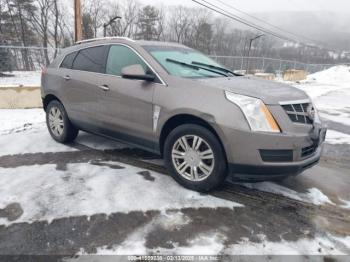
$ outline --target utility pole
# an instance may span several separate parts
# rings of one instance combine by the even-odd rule
[[[83,40],[82,39],[82,25],[81,8],[81,4],[80,0],[74,0],[74,13],[75,33],[75,42]]]
[[[106,36],[106,28],[117,19],[121,19],[123,17],[117,16],[112,18],[107,22],[109,23],[104,23],[103,26],[103,34],[105,38]]]
[[[250,39],[248,51],[248,58],[246,74],[248,74],[250,69],[250,53],[253,41],[263,36],[264,36],[264,34],[260,34],[262,35],[259,35],[255,37]]]

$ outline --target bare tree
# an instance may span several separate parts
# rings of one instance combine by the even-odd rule
[[[49,54],[48,56],[49,36],[49,26],[51,10],[54,5],[54,0],[36,0],[36,4],[38,5],[38,11],[33,10],[31,14],[31,18],[30,19],[32,23],[34,30],[37,32],[41,39],[42,45],[44,49],[44,51],[43,49],[46,66],[50,63]]]
[[[122,18],[117,20],[116,22],[112,24],[108,30],[109,35],[123,36],[128,37],[134,37],[135,35],[138,17],[139,9],[139,3],[134,0],[127,1],[129,0],[125,0],[123,1],[119,1],[115,3],[111,3],[111,10],[109,14],[109,17],[121,16]]]
[[[93,29],[93,37],[97,37],[98,29],[101,28],[104,22],[106,15],[108,11],[105,6],[108,6],[105,1],[87,0],[83,1],[83,15],[84,13],[87,18],[88,16]]]
[[[7,9],[10,16],[11,21],[13,30],[15,34],[12,34],[10,38],[14,42],[20,42],[22,46],[27,46],[31,44],[35,43],[34,33],[33,33],[28,22],[28,17],[30,17],[30,14],[36,10],[35,6],[33,4],[33,0],[6,0]],[[20,53],[21,60],[23,61],[24,68],[27,70],[31,69],[34,66],[30,62],[27,49],[22,49]]]
[[[53,37],[54,43],[54,57],[56,57],[59,46],[60,38],[59,29],[60,29],[59,25],[60,21],[60,12],[58,6],[58,0],[52,0],[53,2],[53,6],[52,13],[54,17],[53,28],[53,33],[51,29],[51,36]]]
[[[179,43],[183,43],[188,35],[189,31],[190,30],[192,26],[192,22],[190,9],[180,5],[173,8],[169,10],[169,21],[168,23],[169,27],[170,39],[175,41]]]

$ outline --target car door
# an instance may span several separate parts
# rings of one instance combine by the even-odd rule
[[[145,72],[152,73],[147,65],[144,61],[134,50],[127,46],[120,44],[115,44],[110,47],[106,65],[106,75],[104,85],[108,88],[103,99],[103,115],[101,119],[107,135],[111,136],[115,136],[136,144],[149,148],[154,147],[153,118],[153,95],[155,86],[158,80],[151,82],[147,81],[122,78],[121,73],[123,67],[138,64],[144,68]]]
[[[101,110],[101,100],[104,95],[104,91],[100,88],[103,83],[103,74],[105,71],[106,60],[109,46],[105,45],[101,46],[98,46],[81,49],[76,55],[72,64],[72,69],[65,71],[63,76],[65,95],[67,101],[70,118],[72,118],[74,122],[78,123],[81,128],[85,128],[91,131],[97,131],[90,128],[97,128],[101,125],[100,120],[102,111]]]

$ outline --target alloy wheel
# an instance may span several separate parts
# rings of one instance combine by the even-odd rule
[[[176,170],[181,176],[188,180],[196,182],[204,180],[210,176],[214,168],[215,162],[214,154],[212,149],[208,143],[202,138],[196,135],[185,135],[176,140],[173,146],[171,154],[173,163]]]
[[[62,114],[59,108],[55,106],[54,106],[50,108],[49,113],[49,125],[50,129],[55,136],[59,137],[63,134],[64,130],[64,122]]]

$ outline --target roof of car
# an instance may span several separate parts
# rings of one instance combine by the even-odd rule
[[[172,42],[153,41],[139,40],[134,40],[130,38],[124,37],[104,37],[102,38],[98,38],[88,39],[76,42],[74,45],[60,50],[60,56],[64,56],[70,53],[78,50],[82,48],[92,47],[96,45],[100,45],[104,44],[115,43],[134,44],[142,46],[160,46],[173,47],[190,48],[178,43]],[[55,65],[55,62],[51,63]]]
[[[76,42],[74,46],[78,46],[82,44],[88,44],[95,43],[93,44],[104,43],[112,43],[129,42],[136,43],[142,46],[169,46],[186,47],[183,45],[178,43],[172,42],[155,41],[139,40],[134,40],[130,38],[126,37],[104,37],[102,38],[98,38],[88,39]]]

